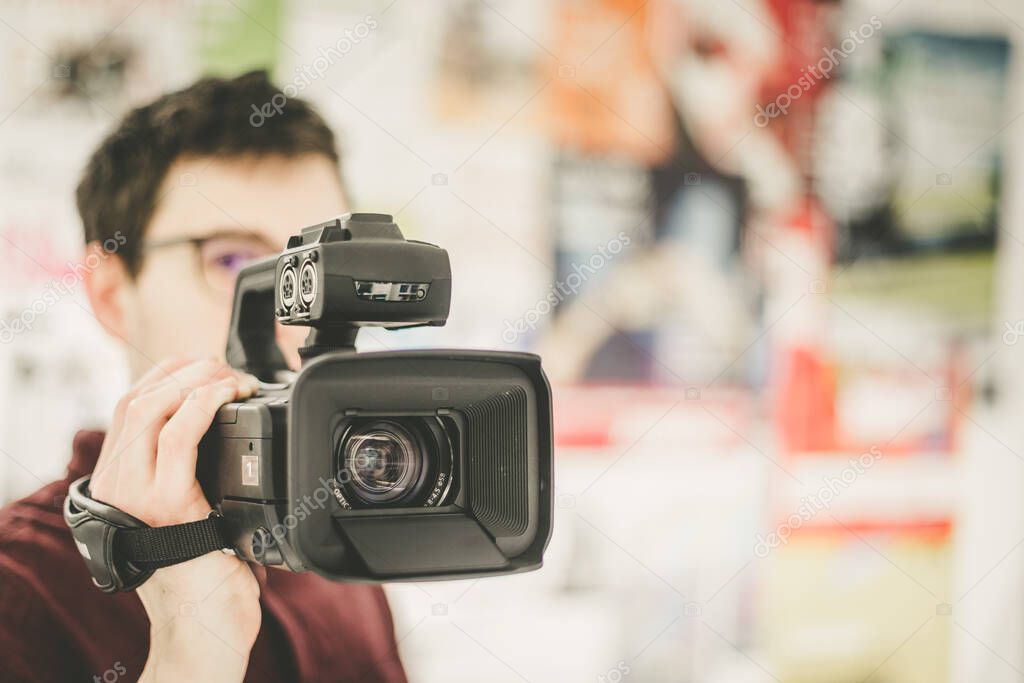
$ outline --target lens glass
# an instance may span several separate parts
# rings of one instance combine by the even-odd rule
[[[344,446],[343,462],[356,494],[368,503],[383,503],[399,499],[418,481],[423,464],[423,455],[403,428],[396,424],[383,423],[350,435]]]

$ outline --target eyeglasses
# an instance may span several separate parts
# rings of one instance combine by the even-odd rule
[[[280,251],[258,234],[244,231],[221,231],[204,236],[171,238],[143,243],[143,253],[184,245],[192,245],[197,258],[197,266],[207,285],[215,294],[229,296],[233,293],[236,278],[241,268],[253,261]]]

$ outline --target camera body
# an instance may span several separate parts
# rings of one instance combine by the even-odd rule
[[[200,445],[198,478],[211,505],[227,520],[236,554],[247,560],[298,571],[310,570],[336,580],[391,581],[460,578],[538,569],[552,529],[552,430],[550,389],[536,355],[506,352],[442,350],[356,353],[353,345],[360,326],[392,328],[445,324],[450,304],[451,276],[447,252],[431,244],[405,240],[390,215],[352,214],[302,230],[280,255],[249,266],[239,275],[226,357],[234,367],[257,375],[265,384],[257,397],[223,406]],[[274,323],[310,326],[299,373],[289,373],[274,338]]]

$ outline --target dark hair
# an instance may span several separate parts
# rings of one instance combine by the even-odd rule
[[[339,159],[332,131],[308,102],[294,98],[286,100],[280,90],[271,83],[265,71],[255,71],[233,78],[203,78],[185,89],[170,93],[130,112],[91,156],[77,188],[76,199],[87,242],[108,240],[120,232],[124,243],[118,252],[132,275],[136,275],[141,267],[141,240],[156,207],[158,191],[172,163],[184,156],[215,156],[222,157],[277,156],[293,157],[310,153],[322,154],[337,164]]]

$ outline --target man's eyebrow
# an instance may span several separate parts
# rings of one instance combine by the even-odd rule
[[[238,224],[232,225],[223,225],[204,230],[199,230],[191,232],[198,237],[242,236],[245,237],[255,237],[266,241],[265,233],[257,228]]]
[[[154,248],[182,243],[204,241],[215,238],[234,238],[253,239],[261,242],[269,246],[273,246],[272,242],[260,231],[254,228],[249,228],[238,226],[222,226],[204,230],[190,230],[185,235],[145,241],[145,245],[149,248]]]

